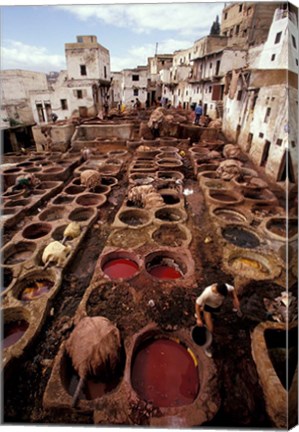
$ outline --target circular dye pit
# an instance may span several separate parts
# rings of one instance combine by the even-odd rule
[[[91,209],[87,209],[83,207],[82,207],[74,210],[70,213],[69,218],[71,221],[80,222],[86,221],[95,215],[95,210]]]
[[[57,205],[62,204],[67,204],[73,201],[75,197],[66,195],[61,195],[54,199],[53,204]]]
[[[176,223],[177,223],[184,220],[184,216],[182,212],[179,209],[175,208],[169,208],[165,207],[161,209],[160,209],[155,212],[155,218],[165,222]]]
[[[76,199],[76,203],[83,206],[99,206],[105,203],[106,199],[107,199],[105,195],[89,194],[84,194],[82,195]]]
[[[182,173],[174,171],[158,171],[157,176],[158,180],[163,181],[172,181],[176,182],[178,180],[182,180],[184,179],[184,175]]]
[[[161,245],[166,246],[170,246],[175,247],[182,246],[183,243],[187,240],[187,236],[183,229],[181,228],[177,225],[173,225],[163,224],[158,229],[153,232],[152,237],[154,241]]]
[[[43,182],[37,187],[42,190],[51,189],[55,187],[59,184],[59,182],[53,181],[45,181],[47,182]]]
[[[109,187],[115,186],[118,182],[118,180],[114,177],[105,176],[101,178],[101,184],[104,186],[111,186]]]
[[[212,341],[212,335],[205,326],[199,327],[201,326],[195,326],[192,330],[191,335],[193,340],[197,345],[201,346],[210,345],[210,344]]]
[[[174,191],[173,193],[169,191],[168,192],[161,190],[163,191],[160,191],[161,196],[163,200],[166,205],[174,205],[180,203],[180,198]]]
[[[232,226],[227,226],[223,228],[222,229],[222,236],[229,242],[237,246],[245,248],[255,248],[259,246],[260,242],[257,236],[243,227],[234,225],[236,226],[230,225]]]
[[[235,194],[232,192],[224,191],[220,191],[212,189],[210,190],[209,191],[209,197],[213,200],[220,202],[227,203],[225,204],[233,203],[233,204],[237,203],[241,201],[241,195],[237,194]]]
[[[132,227],[144,225],[148,223],[149,221],[149,217],[147,212],[140,210],[135,209],[133,210],[126,210],[120,213],[119,216],[120,221]]]
[[[220,207],[213,210],[213,214],[219,218],[220,219],[226,222],[247,222],[247,220],[246,216],[241,213],[241,212]]]
[[[5,265],[16,265],[28,260],[31,258],[36,248],[36,244],[29,242],[20,242],[7,247],[3,250],[3,260]]]
[[[76,186],[71,186],[67,187],[64,191],[66,191],[64,192],[70,195],[75,195],[83,192],[84,190],[85,192],[85,187],[83,186],[78,186],[74,185]]]
[[[5,207],[9,208],[10,207],[26,207],[31,201],[31,199],[22,199],[18,200],[13,200],[6,203],[5,202]]]
[[[100,185],[93,188],[93,193],[98,194],[108,194],[110,191],[111,190],[110,187],[102,185]]]
[[[19,340],[20,340],[28,328],[29,327],[29,323],[25,320],[24,319],[20,319],[20,320],[4,323],[3,340],[3,347],[4,349],[9,347],[13,345]]]
[[[39,219],[43,221],[49,221],[47,222],[58,220],[64,217],[66,211],[64,207],[54,206],[52,207],[47,209],[41,213],[40,212]]]
[[[296,236],[296,235],[298,231],[298,220],[293,218],[286,219],[284,218],[274,217],[267,221],[266,225],[266,229],[277,236],[282,238],[282,240]]]
[[[45,223],[34,223],[36,224],[31,224],[24,229],[22,233],[22,234],[24,238],[33,240],[39,238],[46,236],[51,230],[52,228],[51,224]]]
[[[176,407],[190,404],[196,399],[199,389],[199,385],[198,370],[190,353],[183,345],[172,340],[164,338],[146,341],[139,346],[134,358],[132,366],[132,373],[131,380],[132,386],[140,398],[158,407]]]
[[[149,255],[146,259],[146,269],[149,274],[154,277],[158,279],[177,279],[182,278],[185,272],[183,272],[181,267],[175,259],[171,256],[161,255],[157,255],[155,252],[153,255]]]
[[[18,297],[19,300],[24,301],[29,301],[37,299],[48,293],[53,286],[54,286],[54,282],[50,280],[41,278],[40,279],[34,280],[23,281],[22,284],[23,287]]]
[[[129,181],[137,185],[145,185],[153,183],[154,179],[154,177],[152,176],[141,174],[131,174],[129,177]]]
[[[103,272],[111,279],[118,279],[122,278],[125,279],[133,277],[139,270],[139,267],[137,263],[127,258],[117,258],[110,260],[105,263],[102,268]]]

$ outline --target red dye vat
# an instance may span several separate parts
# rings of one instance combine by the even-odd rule
[[[29,325],[27,321],[23,320],[17,320],[19,321],[15,321],[4,324],[4,332],[3,347],[4,349],[16,343],[23,335],[26,331]]]
[[[197,369],[191,356],[185,347],[175,341],[160,338],[162,339],[147,341],[142,345],[135,358],[132,370],[132,386],[141,398],[159,407],[170,407],[187,405],[193,402],[198,394],[199,384]]]
[[[153,276],[160,279],[177,279],[182,277],[182,276],[181,272],[172,267],[171,267],[164,265],[159,265],[161,266],[156,266],[148,270],[149,273]]]
[[[108,262],[103,266],[103,270],[105,274],[106,274],[112,279],[127,278],[131,277],[136,274],[139,269],[138,265],[133,261],[126,259],[121,258],[119,259],[115,259]]]
[[[40,280],[38,281],[34,281],[28,284],[28,287],[27,287],[23,290],[21,294],[20,299],[24,301],[30,301],[36,299],[34,298],[38,298],[47,293],[54,284],[54,283],[48,280]]]

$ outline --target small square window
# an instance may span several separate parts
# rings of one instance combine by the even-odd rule
[[[278,44],[280,42],[281,38],[282,32],[280,32],[276,34],[275,40],[275,44]]]
[[[265,118],[264,117],[264,122],[267,123],[270,116],[271,110],[271,109],[269,106],[266,111]]]
[[[81,76],[86,76],[87,74],[86,70],[86,66],[84,65],[80,65],[80,72]]]
[[[243,4],[239,5],[239,13],[242,12],[243,6]]]
[[[211,62],[209,67],[212,68],[213,65],[212,62]]]
[[[133,94],[135,95],[133,96],[138,96],[139,94],[139,90],[138,89],[134,89]]]
[[[281,146],[282,144],[282,139],[277,139],[276,144],[277,146]]]
[[[226,20],[228,15],[228,13],[225,13],[224,16],[224,20]]]
[[[259,134],[259,138],[263,138],[264,136],[264,134],[260,132]]]
[[[139,81],[139,75],[132,75],[132,81]]]
[[[276,56],[275,54],[272,54],[271,59],[271,61],[274,61]]]
[[[291,145],[294,149],[296,146],[296,145],[295,141],[291,141]]]
[[[61,104],[61,109],[63,110],[67,110],[68,108],[67,101],[66,99],[62,99],[60,100]]]
[[[83,98],[83,94],[82,90],[77,90],[77,97],[78,99],[82,99]]]
[[[209,93],[213,92],[212,91],[212,86],[209,86]]]

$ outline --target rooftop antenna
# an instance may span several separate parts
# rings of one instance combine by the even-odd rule
[[[156,42],[155,55],[156,57],[158,50],[158,42]]]

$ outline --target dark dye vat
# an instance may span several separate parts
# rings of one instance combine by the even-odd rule
[[[108,177],[108,176],[106,177],[102,177],[101,180],[101,184],[104,186],[111,186],[116,184],[117,183],[117,179],[113,177]]]
[[[298,328],[294,328],[288,331],[288,347],[287,344],[287,335],[286,331],[282,330],[269,329],[265,330],[265,339],[269,355],[276,373],[285,389],[289,390],[291,386],[298,362],[298,348],[297,344],[298,336]]]
[[[31,243],[27,243],[23,242],[25,243],[20,243],[16,244],[15,250],[11,253],[8,252],[8,254],[7,258],[4,258],[4,263],[7,265],[15,265],[23,262],[31,258],[36,247],[35,244]]]
[[[81,221],[86,221],[91,218],[94,214],[95,213],[91,210],[82,208],[77,208],[69,215],[69,219],[72,221],[80,222]]]
[[[182,276],[181,272],[173,267],[172,267],[165,265],[160,265],[151,268],[148,270],[149,274],[150,274],[155,277],[161,279],[177,279],[182,277]]]
[[[130,226],[137,226],[142,225],[148,222],[147,215],[146,213],[142,214],[134,210],[130,211],[124,211],[124,212],[120,214],[119,219],[124,223]]]
[[[23,232],[23,237],[27,239],[36,239],[42,237],[46,235],[50,232],[52,227],[50,224],[36,223],[37,224],[32,224],[25,228]]]
[[[107,262],[108,263],[104,264],[103,269],[104,273],[110,277],[110,279],[128,278],[133,276],[137,273],[139,269],[138,265],[134,261],[127,259],[122,258],[118,258]]]
[[[72,196],[61,195],[54,199],[53,204],[67,204],[73,201],[74,199],[74,197]]]
[[[182,244],[186,239],[187,238],[185,234],[177,225],[173,226],[165,225],[163,225],[153,233],[153,239],[158,243],[165,246],[171,246],[175,247],[183,245]]]
[[[156,218],[157,218],[166,222],[177,222],[181,220],[182,219],[182,215],[180,211],[176,211],[175,209],[168,209],[164,208],[159,210],[155,213]]]
[[[178,203],[180,202],[180,198],[177,195],[173,194],[164,194],[162,193],[161,195],[163,199],[165,204],[169,205],[173,205]]]
[[[225,194],[220,192],[210,192],[210,194],[211,198],[212,198],[219,201],[226,202],[236,202],[237,200],[237,198],[229,194]]]
[[[28,328],[29,326],[28,322],[24,320],[17,320],[19,321],[15,321],[9,322],[4,324],[4,332],[3,347],[4,349],[14,344],[21,338]]]
[[[274,219],[269,222],[268,223],[268,229],[275,234],[281,237],[285,238],[288,232],[288,237],[292,237],[296,235],[297,233],[297,221],[288,219],[288,226],[287,224],[287,220],[282,218],[280,219]]]
[[[195,399],[199,390],[199,384],[198,371],[190,354],[181,344],[171,340],[161,339],[146,341],[139,348],[133,362],[131,382],[134,389],[139,395],[143,399],[159,407],[176,407],[191,404]]]
[[[19,297],[20,300],[25,301],[30,301],[40,297],[49,292],[49,291],[54,284],[52,281],[45,279],[41,279],[39,280],[33,281],[29,281],[27,285],[22,291]]]
[[[192,338],[195,343],[200,346],[202,346],[208,343],[211,338],[211,334],[207,329],[206,327],[195,326],[192,330]]]
[[[252,233],[248,231],[241,227],[235,226],[230,226],[223,229],[222,232],[224,238],[231,243],[237,246],[247,248],[256,248],[260,243],[259,239]]]

